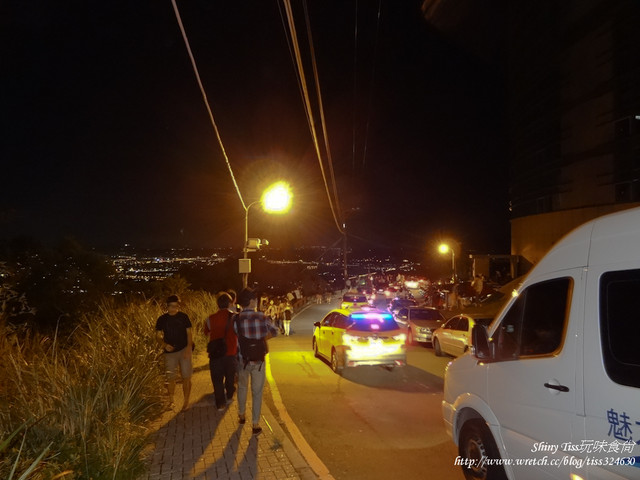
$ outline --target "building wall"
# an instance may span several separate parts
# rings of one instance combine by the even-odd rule
[[[509,70],[511,170],[510,192],[512,213],[512,254],[521,256],[534,265],[548,249],[572,228],[603,214],[628,208],[640,200],[640,130],[637,126],[640,113],[640,61],[630,53],[630,45],[640,42],[637,24],[640,19],[640,3],[629,0],[584,0],[559,3],[544,1],[511,11]],[[537,38],[534,31],[542,32]]]
[[[566,210],[512,219],[512,255],[519,255],[532,265],[536,263],[565,235],[578,226],[597,217],[629,208],[640,206],[640,202],[636,203],[630,203]]]
[[[470,3],[465,0],[424,0],[423,7],[426,21],[468,46],[475,41],[468,36],[470,31],[481,44],[483,31],[506,28],[505,65],[508,77],[507,143],[510,168],[509,192],[511,215],[511,253],[523,257],[522,265],[535,264],[548,249],[572,228],[598,216],[638,205],[640,201],[640,56],[637,49],[640,44],[640,0],[540,0],[532,2],[489,0],[487,5],[505,7],[500,18],[494,15],[470,16]]]

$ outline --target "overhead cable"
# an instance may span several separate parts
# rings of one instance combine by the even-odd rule
[[[213,127],[231,177],[234,186],[243,208],[246,212],[247,208],[236,180],[216,123],[213,116],[199,73],[181,18],[176,2],[176,0],[172,0],[172,3],[178,24],[180,28],[187,51],[192,64],[193,69],[211,122]]]
[[[353,79],[353,99],[352,130],[352,168],[355,172],[356,147],[357,133],[356,127],[357,123],[357,55],[358,25],[358,0],[355,0],[354,41]]]
[[[319,143],[311,106],[308,89],[300,52],[290,0],[283,0],[287,16],[291,40],[293,44],[302,92],[303,99],[313,142],[320,168],[326,192],[333,218],[339,231],[343,234],[343,229],[337,212],[333,202],[328,184],[324,167]]]
[[[295,54],[293,50],[292,42],[291,38],[291,34],[287,27],[280,3],[278,0],[277,3],[284,32],[291,59],[294,72],[298,83],[298,87],[300,92],[301,97],[304,98],[304,94],[302,86],[302,81],[300,77],[300,73],[296,66],[297,63],[295,58]],[[303,106],[305,113],[306,119],[310,130],[310,132],[312,128],[309,120],[310,112],[308,112],[308,107],[306,102],[303,102]]]
[[[371,109],[373,101],[373,92],[374,88],[375,74],[377,51],[381,14],[381,8],[382,0],[379,0],[376,27],[376,32],[374,42],[374,49],[373,53],[371,77],[369,92],[369,100],[367,108],[367,118],[365,130],[363,151],[362,164],[363,168],[365,167],[368,144],[368,137],[370,125]]]
[[[325,149],[327,157],[327,161],[329,168],[335,201],[336,209],[341,212],[340,204],[334,172],[328,133],[326,124],[318,72],[317,67],[311,29],[306,0],[303,3],[304,6],[305,18],[311,58],[312,62],[315,84],[318,100],[318,105],[325,144]],[[341,225],[345,222],[341,221]]]

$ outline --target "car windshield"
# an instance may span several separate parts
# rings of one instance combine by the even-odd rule
[[[429,309],[410,309],[410,318],[414,320],[441,320],[441,317],[438,311]]]
[[[364,295],[346,295],[342,298],[344,302],[365,302],[366,304],[367,300]]]
[[[352,314],[350,317],[353,323],[347,328],[350,330],[354,330],[368,332],[380,332],[394,330],[399,328],[391,314],[383,313],[377,313],[373,312],[371,313],[360,313]]]

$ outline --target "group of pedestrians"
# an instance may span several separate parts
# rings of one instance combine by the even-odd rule
[[[293,312],[292,302],[286,297],[274,297],[276,298],[261,297],[261,305],[265,315],[272,319],[275,326],[279,329],[280,333],[286,336],[290,336],[290,329]]]
[[[265,366],[265,356],[268,351],[267,340],[280,332],[278,326],[268,312],[258,311],[258,297],[253,289],[245,288],[237,295],[232,291],[220,292],[217,296],[218,311],[206,319],[203,332],[208,338],[209,365],[216,406],[221,412],[233,401],[237,381],[238,421],[241,425],[246,423],[246,404],[249,387],[252,395],[252,431],[255,436],[263,431],[259,424],[261,412],[262,396],[266,377]],[[173,295],[167,298],[167,312],[158,318],[156,325],[156,338],[163,347],[165,362],[168,395],[173,399],[176,379],[176,371],[179,365],[183,383],[184,403],[181,410],[188,411],[191,387],[193,342],[192,325],[188,316],[179,310],[179,298]],[[289,335],[293,309],[290,304],[285,304],[282,314],[282,329],[285,335]]]

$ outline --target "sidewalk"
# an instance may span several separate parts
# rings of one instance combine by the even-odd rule
[[[251,479],[270,480],[290,479],[313,480],[318,478],[278,423],[264,400],[262,405],[261,434],[253,437],[250,421],[243,425],[238,424],[237,398],[222,412],[218,412],[215,406],[206,352],[194,355],[194,373],[192,379],[191,408],[186,412],[178,412],[182,404],[182,385],[177,384],[174,411],[167,411],[154,426],[154,446],[149,455],[151,466],[147,480],[161,480],[194,479],[247,480]],[[245,415],[250,419],[251,405],[250,392]],[[268,388],[265,383],[265,395]]]

